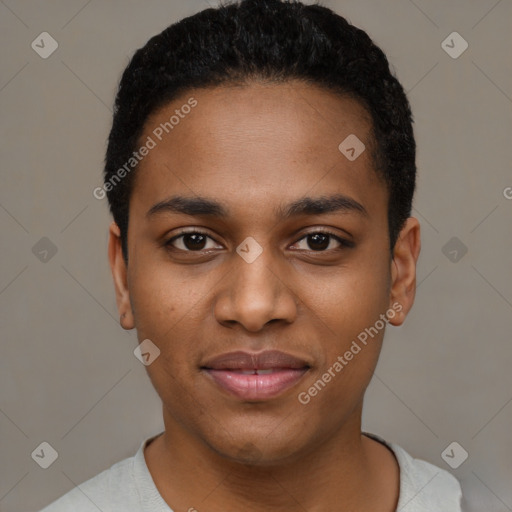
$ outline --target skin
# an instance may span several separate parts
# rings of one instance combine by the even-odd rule
[[[153,114],[146,123],[141,142],[193,96],[199,103],[139,164],[130,203],[127,265],[122,256],[120,234],[115,222],[110,227],[109,255],[122,327],[137,330],[139,342],[149,338],[162,352],[146,369],[162,401],[165,432],[146,448],[145,459],[158,490],[173,510],[224,511],[326,511],[394,512],[399,496],[399,467],[391,450],[361,434],[362,400],[378,360],[384,328],[305,406],[296,399],[300,392],[307,391],[350,346],[353,340],[397,302],[403,307],[388,323],[401,326],[414,301],[420,240],[419,220],[409,217],[390,256],[387,222],[387,188],[374,172],[370,155],[371,119],[358,102],[297,81],[280,84],[252,84],[190,91]],[[258,402],[242,401],[214,385],[199,367],[209,358],[234,350],[260,351],[278,349],[306,360],[312,366],[296,386],[275,398]],[[304,196],[328,196],[341,193],[364,205],[367,215],[344,211],[280,219],[274,209]],[[229,217],[190,216],[171,212],[146,215],[153,205],[177,194],[213,198],[229,209]],[[354,133],[368,148],[352,163],[338,149],[339,143]],[[248,264],[235,250],[248,237],[253,237],[264,250],[254,262]],[[195,228],[208,236],[199,248],[186,237],[174,241],[174,251],[164,245],[183,228]],[[354,243],[354,247],[344,247],[330,237],[323,248],[305,235],[327,230]]]

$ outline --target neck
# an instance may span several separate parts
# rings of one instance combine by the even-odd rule
[[[165,432],[148,446],[145,453],[147,464],[157,487],[164,500],[175,510],[191,510],[217,512],[236,508],[250,512],[262,512],[274,508],[284,512],[305,510],[322,512],[330,510],[372,512],[390,512],[395,510],[398,491],[398,469],[393,456],[385,447],[361,435],[361,405],[341,429],[322,439],[292,457],[270,459],[256,456],[254,463],[248,463],[250,449],[245,452],[244,463],[222,456],[166,415],[164,410]],[[382,475],[382,467],[393,468],[385,479]]]

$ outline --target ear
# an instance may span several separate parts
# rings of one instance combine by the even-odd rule
[[[393,251],[393,258],[391,262],[391,278],[390,301],[390,308],[394,303],[395,316],[388,321],[393,325],[398,326],[403,323],[414,302],[416,287],[416,267],[421,247],[419,221],[413,217],[409,217],[406,222],[399,235]]]
[[[135,328],[134,318],[131,306],[129,291],[127,283],[127,267],[122,252],[122,248],[120,230],[116,223],[112,222],[109,229],[109,235],[108,254],[110,266],[114,282],[118,310],[120,317],[120,323],[123,328],[127,330]]]

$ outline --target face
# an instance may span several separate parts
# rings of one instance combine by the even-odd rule
[[[276,85],[251,84],[247,86],[194,90],[151,115],[139,141],[156,143],[138,165],[130,205],[127,266],[122,259],[118,227],[111,226],[110,255],[123,327],[137,329],[139,343],[149,338],[161,353],[146,369],[163,403],[166,428],[180,429],[221,455],[238,460],[257,459],[264,465],[292,459],[313,450],[324,439],[358,430],[363,396],[377,362],[386,323],[401,324],[414,299],[415,264],[419,250],[419,229],[415,219],[408,219],[391,260],[387,224],[387,190],[373,170],[370,152],[371,119],[359,103],[309,85],[293,82]],[[354,134],[367,148],[354,160],[359,148],[343,153],[338,145]],[[172,130],[161,128],[174,115]]]

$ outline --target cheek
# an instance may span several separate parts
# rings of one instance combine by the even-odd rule
[[[183,302],[178,302],[179,294],[171,287],[166,285],[165,281],[154,279],[155,274],[149,271],[145,276],[143,280],[134,280],[130,286],[130,295],[136,327],[139,339],[149,338],[156,343],[161,338],[164,332],[172,328],[178,313],[177,308],[184,306]]]
[[[301,276],[300,298],[315,315],[323,321],[326,327],[343,338],[356,335],[360,330],[372,324],[387,310],[389,302],[389,267],[385,259],[366,263],[363,258],[355,260],[349,264],[331,269],[327,279],[321,275],[311,276]]]
[[[130,291],[136,329],[139,342],[149,338],[159,349],[161,354],[152,364],[146,367],[149,375],[157,391],[164,394],[173,390],[169,398],[172,402],[172,396],[181,396],[180,382],[190,382],[194,377],[195,364],[202,349],[201,339],[205,338],[204,332],[205,320],[205,308],[214,283],[211,277],[193,278],[190,273],[174,268],[167,262],[162,263],[153,261],[140,266],[144,271],[134,271],[130,283]]]
[[[173,332],[178,332],[187,324],[194,320],[194,316],[200,308],[212,285],[208,279],[191,279],[189,274],[174,267],[167,262],[139,260],[130,277],[129,287],[136,327],[139,337],[152,338],[166,340],[173,337]]]
[[[137,333],[139,343],[148,338],[160,349],[159,356],[149,365],[145,367],[154,387],[164,403],[180,409],[180,397],[188,396],[183,384],[194,380],[192,363],[196,360],[197,338],[198,333],[194,326],[202,325],[198,317],[202,298],[207,290],[196,286],[194,292],[183,275],[172,273],[169,268],[160,268],[156,265],[149,265],[143,279],[133,279],[130,290]]]
[[[370,264],[363,258],[344,268],[340,267],[328,280],[316,280],[317,285],[313,287],[314,280],[308,280],[310,292],[306,303],[312,315],[322,321],[317,324],[320,330],[318,340],[322,347],[323,356],[321,365],[318,369],[317,377],[321,377],[326,372],[330,372],[324,379],[329,381],[328,387],[333,398],[341,394],[345,395],[344,387],[352,389],[356,396],[366,388],[374,371],[382,345],[382,341],[387,324],[381,317],[389,309],[389,270],[387,260],[383,258]]]

